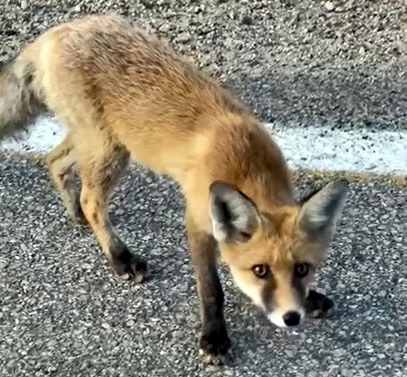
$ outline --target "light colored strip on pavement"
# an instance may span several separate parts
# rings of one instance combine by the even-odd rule
[[[267,129],[272,133],[275,139],[282,149],[291,167],[320,170],[360,172],[369,172],[379,174],[407,174],[407,132],[375,131],[357,128],[350,130],[334,130],[324,127],[301,127],[288,128],[271,124],[266,124]],[[52,118],[45,116],[40,116],[33,127],[29,128],[29,132],[16,139],[3,140],[0,144],[0,150],[7,151],[15,151],[28,154],[45,153],[61,140],[65,132],[61,125]]]

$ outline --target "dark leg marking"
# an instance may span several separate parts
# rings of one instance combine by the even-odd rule
[[[92,215],[93,220],[96,225],[100,224],[99,223],[98,213],[96,212],[95,211]]]
[[[87,225],[88,223],[82,209],[80,202],[79,193],[74,183],[74,178],[73,165],[67,169],[67,170],[60,174],[59,173],[59,178],[62,183],[62,197],[64,201],[67,211],[71,218],[76,222],[82,225]]]
[[[199,343],[200,353],[204,362],[209,364],[218,365],[228,364],[232,359],[228,352],[231,346],[231,342],[228,333],[225,319],[224,318],[224,295],[220,280],[217,272],[216,253],[216,242],[213,237],[195,228],[191,219],[187,216],[188,239],[191,251],[192,262],[197,280],[201,317],[201,334]]]
[[[47,163],[49,172],[54,183],[60,194],[69,215],[74,221],[83,224],[87,223],[80,204],[79,197],[79,193],[75,185],[74,178],[75,178],[74,171],[74,167],[76,163],[72,144],[68,135],[63,142],[56,146],[50,153],[47,158]]]

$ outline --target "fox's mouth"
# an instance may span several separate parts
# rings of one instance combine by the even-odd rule
[[[294,309],[280,310],[282,309],[273,309],[267,308],[263,302],[252,300],[253,304],[262,310],[265,314],[267,318],[271,323],[280,328],[285,328],[296,327],[302,324],[305,315],[305,309],[298,307]]]

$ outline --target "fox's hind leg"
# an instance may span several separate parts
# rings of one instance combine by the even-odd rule
[[[80,198],[80,202],[86,218],[95,234],[104,253],[107,257],[115,270],[121,276],[128,279],[133,279],[137,282],[143,281],[147,272],[147,267],[145,262],[131,253],[126,245],[120,238],[110,220],[108,209],[109,197],[115,185],[121,177],[129,162],[129,152],[117,142],[113,141],[110,136],[107,140],[103,137],[98,144],[98,148],[89,148],[85,144],[82,148],[77,150],[78,154],[78,162],[79,172],[82,182],[82,189]]]
[[[65,139],[52,150],[47,157],[46,162],[52,180],[59,192],[69,215],[73,220],[82,224],[86,224],[86,220],[82,211],[79,198],[79,191],[75,185],[75,177],[74,170],[76,162],[74,147],[68,134]]]

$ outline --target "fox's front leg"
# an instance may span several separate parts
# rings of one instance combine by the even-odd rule
[[[326,296],[314,290],[309,290],[306,300],[305,305],[307,315],[312,318],[326,318],[331,316],[333,312],[334,304],[332,300]]]
[[[191,218],[187,216],[187,225],[188,237],[193,265],[197,282],[201,319],[201,332],[199,344],[200,353],[207,364],[222,365],[229,359],[228,352],[231,345],[224,316],[224,295],[220,280],[217,272],[216,249],[216,242],[214,238],[196,227]]]

